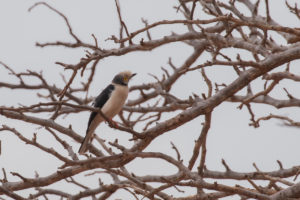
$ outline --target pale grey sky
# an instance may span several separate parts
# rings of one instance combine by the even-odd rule
[[[263,170],[274,170],[278,168],[276,160],[281,160],[285,168],[300,164],[300,134],[298,129],[282,127],[279,121],[274,120],[262,123],[260,128],[256,129],[248,126],[250,116],[246,109],[240,110],[236,108],[239,104],[224,103],[215,109],[212,115],[212,127],[208,134],[206,164],[209,169],[224,170],[220,160],[224,158],[231,167],[238,171],[253,171],[252,163],[254,162]],[[10,66],[18,73],[27,69],[38,71],[43,70],[45,77],[51,82],[60,86],[63,84],[58,72],[65,73],[55,62],[76,63],[84,54],[84,50],[72,50],[61,47],[50,47],[42,49],[35,46],[35,42],[68,41],[73,40],[68,34],[64,21],[52,11],[42,6],[28,12],[28,8],[38,1],[30,0],[0,0],[0,60]],[[96,96],[119,70],[130,69],[138,74],[131,84],[139,84],[153,80],[147,73],[151,73],[159,75],[161,66],[167,66],[168,58],[172,58],[175,64],[180,65],[193,50],[189,47],[181,43],[177,43],[159,48],[151,52],[145,52],[131,53],[125,56],[108,58],[100,62],[97,69],[97,74],[90,91],[90,96]],[[69,19],[75,33],[85,41],[93,42],[92,33],[99,39],[99,44],[106,49],[114,47],[113,41],[104,41],[112,35],[118,35],[119,25],[114,1],[105,1],[53,0],[46,2],[65,14]],[[22,143],[13,135],[8,132],[0,132],[0,138],[2,145],[2,154],[0,158],[0,168],[4,167],[9,171],[19,172],[28,177],[33,177],[36,170],[42,177],[56,171],[59,162],[34,148]],[[172,0],[157,1],[143,0],[120,0],[123,18],[131,32],[142,27],[141,17],[147,19],[150,23],[163,19],[177,19],[182,17],[172,7],[178,3]],[[183,157],[187,158],[191,156],[194,141],[199,135],[203,118],[199,117],[186,125],[161,136],[145,150],[162,152],[175,156],[175,152],[171,149],[170,140],[176,145],[181,152]],[[172,174],[176,169],[162,162],[153,163],[151,159],[135,160],[127,166],[138,175],[148,174]],[[174,93],[180,97],[186,97],[194,93],[200,94],[207,91],[200,74],[194,73],[179,82],[174,89]],[[35,95],[19,90],[9,90],[0,88],[0,105],[10,105],[38,103],[39,99]],[[283,1],[270,1],[271,16],[282,25],[289,26],[299,26],[299,20],[289,13]],[[30,137],[35,132],[39,132],[38,140],[51,146],[51,138],[43,129],[39,129],[35,126],[29,127],[23,123],[0,116],[0,123],[6,123],[19,129],[26,137]],[[276,110],[270,106],[255,105],[253,108],[257,116],[266,115],[270,113],[284,114],[299,120],[299,109],[295,108]],[[58,122],[65,125],[72,124],[74,130],[84,135],[88,115],[88,111],[65,119]],[[102,138],[112,141],[116,138],[125,145],[127,141],[128,135],[109,128],[103,123],[98,129]],[[222,82],[230,82],[233,78],[233,74],[223,67],[216,70],[208,71],[208,76]],[[180,26],[175,25],[154,29],[151,33],[155,39],[164,33],[186,31]],[[17,81],[8,76],[4,68],[0,66],[0,81]],[[297,87],[292,81],[284,83],[300,98],[300,93],[296,91]],[[281,88],[277,93],[272,94],[285,98]],[[74,84],[75,86],[85,79],[76,78]],[[292,68],[299,73],[298,65],[293,64]],[[73,141],[69,141],[77,150],[78,144]],[[95,177],[93,182],[88,183],[97,186],[97,180]],[[17,180],[19,179],[9,175],[9,180]],[[70,187],[65,190],[79,189]],[[188,163],[188,158],[183,161]],[[193,87],[189,90],[191,83]]]

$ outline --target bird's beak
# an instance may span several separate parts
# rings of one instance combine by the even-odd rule
[[[130,79],[136,75],[136,73],[133,73],[130,77]]]

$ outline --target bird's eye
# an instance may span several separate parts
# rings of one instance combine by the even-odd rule
[[[128,82],[129,78],[126,76],[124,76],[123,79],[124,82]]]

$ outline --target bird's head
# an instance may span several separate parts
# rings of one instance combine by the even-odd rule
[[[112,82],[113,83],[126,86],[128,85],[128,83],[132,77],[136,75],[136,73],[133,73],[129,71],[124,71],[122,72],[121,72],[115,76]]]

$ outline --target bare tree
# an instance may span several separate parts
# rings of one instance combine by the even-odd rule
[[[273,106],[275,112],[278,108],[300,107],[300,100],[286,89],[278,90],[279,85],[285,80],[300,81],[300,76],[294,73],[292,69],[293,61],[300,59],[300,29],[280,25],[270,17],[269,0],[253,2],[246,0],[217,1],[213,0],[180,0],[175,8],[178,13],[179,20],[163,20],[152,23],[143,20],[144,28],[131,32],[122,18],[122,14],[118,0],[116,5],[120,26],[119,36],[113,36],[108,40],[113,40],[117,47],[110,49],[103,49],[93,34],[94,44],[85,43],[75,34],[67,17],[55,8],[43,2],[34,4],[28,11],[44,6],[58,14],[65,22],[73,42],[60,41],[43,43],[37,43],[37,47],[61,46],[69,48],[84,48],[87,54],[74,64],[56,62],[65,69],[72,72],[70,78],[65,79],[66,84],[61,87],[54,85],[40,73],[33,71],[19,72],[1,61],[1,65],[19,82],[0,82],[0,89],[7,89],[35,92],[41,101],[32,105],[0,106],[0,115],[15,121],[20,120],[33,127],[43,127],[64,150],[54,149],[52,145],[39,143],[38,138],[40,129],[30,138],[25,137],[23,132],[15,127],[3,124],[0,130],[14,134],[21,141],[56,158],[62,163],[55,172],[51,172],[46,176],[25,177],[21,172],[10,172],[10,175],[18,177],[20,181],[9,181],[7,170],[3,168],[0,190],[1,200],[6,196],[16,199],[32,199],[60,197],[64,199],[80,199],[88,196],[94,199],[106,199],[122,190],[127,191],[131,199],[220,199],[237,195],[242,199],[279,200],[300,198],[300,183],[295,182],[300,171],[300,165],[285,169],[279,160],[279,170],[262,171],[254,164],[256,170],[251,172],[239,172],[232,170],[226,162],[222,161],[226,171],[214,171],[206,168],[206,140],[209,135],[214,109],[224,102],[239,104],[238,109],[246,108],[249,112],[251,117],[249,125],[258,128],[263,120],[280,119],[287,126],[299,127],[300,123],[285,116],[273,114],[257,117],[250,106],[257,104]],[[193,48],[193,52],[180,66],[169,59],[169,68],[162,68],[161,76],[153,76],[157,81],[130,86],[130,92],[137,94],[135,99],[129,99],[119,116],[119,127],[108,121],[112,127],[130,135],[130,141],[106,142],[97,134],[85,157],[77,154],[78,147],[83,139],[83,135],[68,127],[62,125],[63,119],[83,111],[100,111],[88,105],[93,99],[87,93],[94,80],[99,61],[107,57],[122,56],[132,52],[143,51],[148,52],[159,47],[180,42]],[[204,123],[199,125],[202,129],[195,141],[191,138],[190,143],[194,146],[191,158],[182,154],[177,146],[171,142],[175,157],[159,152],[150,152],[144,150],[162,135],[179,127],[200,116],[204,116]],[[177,168],[177,172],[167,176],[148,174],[140,177],[126,167],[138,158],[150,158],[163,161]],[[181,77],[200,72],[208,91],[201,94],[192,94],[186,99],[180,99],[171,90]],[[207,75],[207,70],[217,68],[221,66],[229,68],[237,75],[228,85]],[[186,33],[173,33],[169,35],[162,35],[158,38],[151,37],[151,31],[157,27],[173,25],[177,24],[186,27]],[[75,176],[84,173],[84,179],[100,178],[98,186],[93,188],[81,182]],[[77,186],[73,193],[66,192],[63,188],[51,187],[65,179],[64,184]],[[273,98],[270,93],[275,90],[285,92],[288,99]],[[75,77],[87,75],[86,81],[79,87],[74,87]],[[290,12],[300,19],[300,9],[286,2]],[[255,80],[264,87],[261,91],[253,92],[251,83]],[[266,9],[264,17],[258,12],[260,4],[264,4]],[[239,6],[244,6],[252,15],[248,16],[239,10]],[[198,59],[204,54],[208,54],[206,62]],[[275,40],[280,36],[286,40],[282,43]],[[193,188],[194,193],[184,192],[186,188]],[[223,180],[232,180],[236,185],[228,184]],[[31,79],[38,79],[39,83],[32,84]],[[111,177],[110,182],[102,177],[108,175]],[[242,50],[246,51],[245,56],[238,53]],[[77,145],[72,145],[70,141],[76,141]],[[237,93],[244,89],[246,94]],[[199,11],[204,17],[198,18]],[[242,181],[249,183],[237,185]],[[20,191],[27,191],[26,195]],[[190,87],[195,87],[191,82]]]

